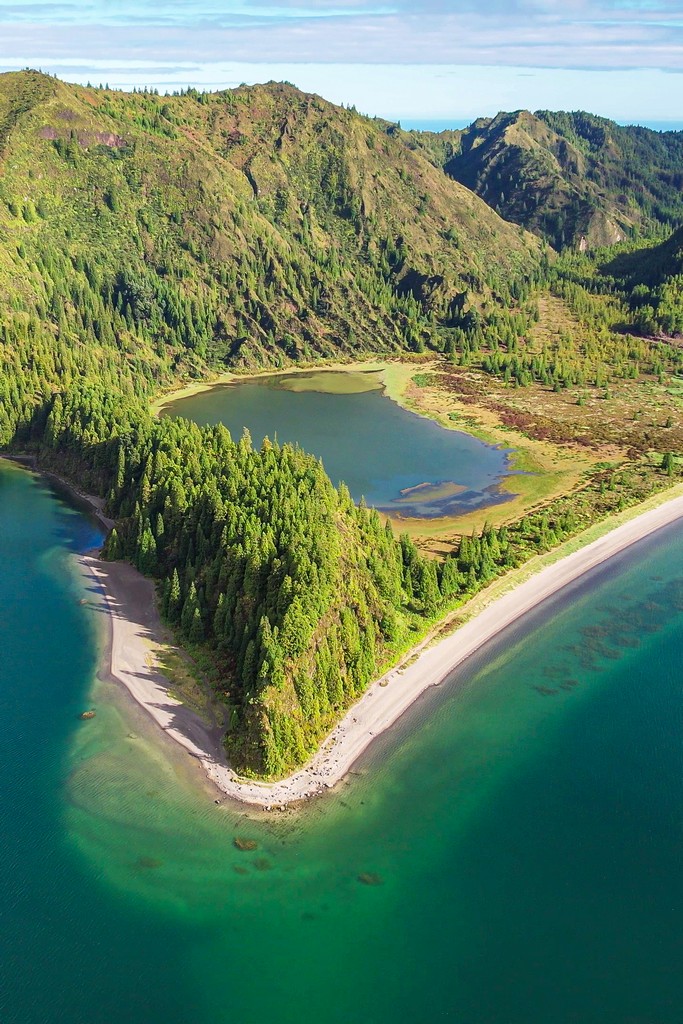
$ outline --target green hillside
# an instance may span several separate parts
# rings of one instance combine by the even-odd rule
[[[535,242],[505,223],[472,194],[387,135],[371,121],[280,84],[204,96],[196,93],[166,98],[145,94],[130,95],[69,86],[37,74],[24,73],[0,78],[0,102],[3,148],[0,188],[0,293],[12,297],[19,276],[27,299],[43,288],[42,260],[58,260],[66,276],[96,268],[98,293],[104,288],[131,327],[157,337],[160,328],[185,368],[199,370],[205,360],[243,366],[268,364],[375,349],[420,349],[433,342],[438,324],[453,321],[467,303],[481,308],[489,298],[508,298],[510,284],[533,266]]]
[[[334,490],[317,460],[291,447],[266,444],[258,451],[224,431],[152,418],[149,400],[177,382],[227,366],[281,365],[295,360],[443,347],[447,334],[483,322],[539,273],[537,240],[500,220],[482,201],[370,121],[280,84],[206,96],[194,92],[169,98],[69,86],[34,72],[0,75],[0,446],[35,452],[40,461],[104,496],[118,527],[107,544],[110,557],[124,556],[158,580],[163,612],[203,663],[229,713],[227,743],[236,766],[264,775],[280,774],[306,759],[321,737],[382,667],[423,632],[458,591],[479,586],[513,557],[497,538],[475,539],[462,563],[424,561],[409,541],[397,541],[372,511],[354,507],[347,492]]]
[[[236,767],[260,775],[280,775],[304,761],[360,692],[454,606],[502,572],[578,529],[571,503],[533,509],[518,522],[451,539],[445,560],[426,559],[406,536],[398,541],[372,510],[354,506],[345,488],[334,489],[317,460],[293,447],[231,438],[226,430],[151,416],[150,401],[175,385],[228,367],[247,368],[380,353],[444,353],[467,387],[483,379],[514,391],[591,389],[680,371],[680,351],[610,331],[625,305],[589,293],[613,286],[590,264],[553,269],[540,240],[500,218],[484,201],[452,178],[410,137],[286,85],[272,84],[208,95],[191,92],[171,97],[73,87],[34,72],[0,75],[0,449],[24,452],[103,497],[116,526],[107,543],[108,557],[125,557],[157,581],[162,611],[206,672],[227,713],[227,748]],[[617,493],[599,476],[584,483],[584,519],[664,485],[659,448],[653,461],[645,449],[636,452],[637,482]],[[563,331],[536,339],[540,290],[548,287],[589,319],[589,336]],[[590,289],[573,280],[591,273]]]
[[[683,229],[680,229],[663,243],[650,247],[623,253],[613,258],[604,258],[599,261],[599,275],[614,291],[621,292],[629,307],[633,323],[637,331],[644,335],[677,338],[683,336]]]
[[[478,120],[464,130],[429,136],[411,133],[413,144],[454,178],[476,192],[505,218],[544,237],[556,248],[584,245],[591,247],[613,244],[631,235],[656,233],[683,221],[683,132],[661,133],[637,126],[620,126],[611,121],[584,112],[516,111]]]

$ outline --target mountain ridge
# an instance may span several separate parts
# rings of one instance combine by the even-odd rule
[[[639,126],[624,126],[590,113],[517,110],[475,120],[468,128],[414,139],[414,144],[452,176],[476,192],[507,219],[537,233],[556,248],[584,245],[591,248],[617,243],[627,237],[674,227],[683,220],[683,171],[683,132],[660,132]]]
[[[222,343],[208,341],[201,353],[234,365],[279,364],[309,356],[357,353],[360,330],[382,348],[420,348],[432,338],[435,325],[453,321],[453,309],[506,297],[509,279],[532,272],[539,250],[533,235],[522,235],[471,193],[366,119],[281,83],[209,94],[191,92],[175,97],[110,92],[69,85],[26,71],[21,78],[0,75],[0,115],[6,127],[0,194],[0,279],[17,274],[17,259],[8,258],[18,240],[29,262],[49,233],[56,248],[84,259],[94,248],[103,274],[114,277],[127,263],[153,293],[159,279],[176,279],[195,301],[222,308]]]

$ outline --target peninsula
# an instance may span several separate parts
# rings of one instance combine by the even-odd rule
[[[109,640],[106,646],[102,676],[119,682],[166,733],[199,761],[211,782],[229,798],[270,810],[282,808],[320,794],[340,782],[375,738],[391,727],[425,691],[444,682],[476,651],[570,583],[660,529],[683,518],[683,485],[631,512],[629,516],[601,525],[602,536],[590,540],[595,530],[581,536],[549,557],[538,557],[506,579],[501,580],[461,609],[456,620],[446,625],[445,636],[424,640],[403,662],[371,684],[324,741],[310,762],[287,778],[269,783],[239,778],[226,761],[220,729],[211,729],[195,714],[169,693],[169,683],[155,665],[154,652],[167,643],[156,609],[152,584],[129,565],[121,562],[104,562],[90,555],[81,559],[102,592],[109,615]]]
[[[495,120],[447,138],[412,134],[276,82],[203,95],[192,89],[171,97],[68,85],[34,71],[0,75],[0,451],[27,456],[97,497],[111,528],[97,571],[124,589],[110,601],[131,607],[129,628],[116,613],[113,674],[131,672],[145,625],[125,592],[126,561],[149,581],[139,585],[151,615],[153,588],[162,619],[203,672],[226,720],[225,758],[238,774],[268,782],[304,768],[334,733],[344,750],[331,780],[404,705],[458,662],[452,648],[432,671],[430,649],[417,664],[429,667],[385,675],[486,588],[593,526],[668,490],[680,478],[683,444],[680,274],[683,262],[680,196],[672,184],[680,164],[679,134],[631,130],[588,116],[551,115]],[[514,500],[444,519],[384,518],[329,479],[319,460],[294,444],[232,436],[224,425],[154,416],[155,404],[179,387],[202,385],[225,374],[378,360],[390,364],[384,386],[414,410],[514,452]],[[345,741],[351,708],[387,707]],[[519,171],[520,189],[485,189],[514,167]],[[486,626],[455,641],[464,653],[491,634]],[[151,698],[177,721],[185,719],[159,686]],[[625,198],[619,161],[628,163],[633,199]],[[224,763],[214,735],[204,746],[217,765]],[[543,172],[558,151],[564,154],[555,174]],[[543,185],[543,205],[524,198]]]

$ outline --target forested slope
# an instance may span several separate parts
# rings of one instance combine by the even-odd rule
[[[41,286],[43,261],[52,263],[58,280],[83,271],[94,291],[123,316],[127,329],[165,346],[181,351],[183,366],[199,368],[205,360],[233,365],[278,364],[291,360],[379,349],[421,349],[434,341],[439,324],[455,322],[466,307],[509,297],[510,285],[530,271],[537,243],[504,222],[473,195],[363,117],[282,85],[262,86],[206,96],[194,93],[172,97],[83,89],[35,74],[24,73],[0,78],[3,151],[0,185],[0,288],[13,297],[20,278],[28,301]]]
[[[635,328],[643,335],[654,335],[660,334],[670,337],[679,337],[683,335],[683,229],[680,229],[660,245],[624,253],[612,259],[603,259],[600,264],[600,277],[622,293],[629,306]]]

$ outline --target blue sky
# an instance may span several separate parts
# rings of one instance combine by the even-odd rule
[[[215,89],[247,82],[286,79],[337,102],[353,103],[367,113],[408,119],[436,118],[460,120],[520,107],[585,108],[625,121],[683,121],[683,0],[417,0],[133,0],[0,0],[0,70],[36,66],[72,81],[106,81],[119,87],[152,86],[164,91],[188,85]]]

